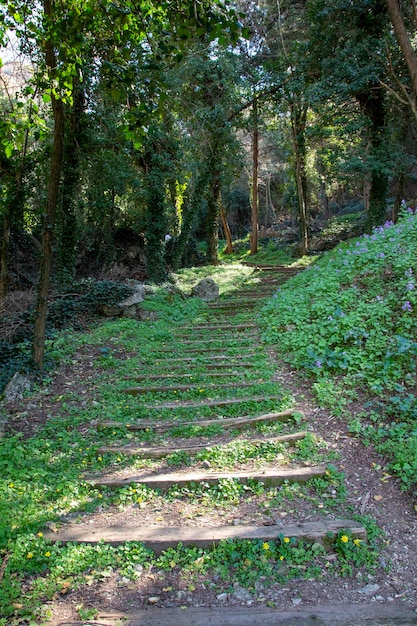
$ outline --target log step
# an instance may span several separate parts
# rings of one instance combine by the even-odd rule
[[[244,369],[257,367],[254,363],[247,362],[223,363],[225,362],[206,363],[208,362],[201,363],[201,361],[198,357],[190,358],[185,358],[177,357],[179,358],[165,359],[158,359],[158,364],[165,365],[170,368],[169,371],[184,369],[181,363],[187,363],[190,365],[204,365],[205,370],[228,369],[234,368],[235,369],[240,368]],[[217,359],[217,356],[210,356],[209,359]]]
[[[123,377],[123,380],[137,381],[154,380],[174,379],[183,378],[194,379],[196,376],[196,374],[184,373],[179,373],[175,374],[171,373],[161,373],[163,374],[140,375],[135,375]],[[211,378],[224,378],[240,376],[244,377],[246,372],[230,372],[228,373],[212,373],[208,375]]]
[[[208,306],[209,310],[236,308],[242,309],[243,307],[248,308],[256,305],[258,301],[257,299],[252,300],[240,299],[233,299],[226,301],[219,301],[215,303],[209,303]]]
[[[203,353],[217,352],[220,350],[231,350],[238,349],[240,346],[237,344],[228,346],[226,345],[220,345],[215,347],[205,348],[200,348],[196,346],[181,346],[189,353],[194,353],[198,354]],[[173,353],[182,347],[180,346],[173,347],[175,346],[167,348],[161,348],[154,350],[155,355],[156,354]],[[249,350],[245,346],[245,357],[256,354],[255,350]],[[222,343],[217,340],[216,339],[217,343]]]
[[[235,325],[225,324],[218,324],[216,325],[210,324],[183,326],[179,332],[182,330],[186,331],[199,330],[230,330],[231,332],[245,330],[249,328],[258,328],[258,324],[247,323],[249,324],[239,324]]]
[[[211,356],[210,359],[213,360],[220,360],[225,361],[229,360],[238,361],[248,358],[246,354],[244,355],[225,355]],[[198,357],[177,357],[165,358],[157,359],[157,361],[171,362],[172,361],[183,361],[187,362],[198,361]],[[143,365],[147,365],[144,362]],[[206,363],[203,364],[206,365]]]
[[[310,543],[320,543],[329,548],[333,543],[335,537],[342,531],[349,531],[353,538],[367,540],[366,529],[359,523],[352,520],[338,519],[326,521],[298,523],[294,524],[265,526],[231,526],[209,527],[164,527],[160,526],[146,527],[140,526],[132,527],[125,525],[84,527],[80,525],[66,525],[59,528],[57,532],[44,532],[45,539],[65,543],[86,543],[95,544],[103,541],[114,546],[122,544],[127,541],[141,542],[158,554],[180,543],[185,546],[196,546],[202,548],[209,548],[222,541],[233,539],[265,541],[279,540],[280,537],[287,537]]]
[[[194,455],[202,451],[209,450],[216,446],[225,444],[200,444],[198,445],[183,445],[152,447],[138,447],[133,445],[119,446],[104,446],[96,450],[98,454],[112,453],[121,454],[132,456],[140,456],[141,458],[156,459],[163,458],[169,455],[177,453],[185,453],[190,455]],[[301,432],[270,438],[246,440],[246,443],[257,445],[266,443],[271,444],[298,441],[302,439],[306,436],[306,431],[299,431]]]
[[[226,335],[222,334],[209,339],[204,338],[190,339],[183,339],[178,335],[176,340],[173,344],[173,349],[183,346],[183,345],[192,347],[193,346],[203,345],[213,343],[222,343],[232,341],[240,345],[243,343],[249,343],[253,342],[254,338],[258,337],[258,333],[254,333],[248,334],[239,333],[237,338],[232,332]],[[187,336],[190,334],[187,332]]]
[[[312,479],[325,476],[327,470],[325,465],[290,468],[283,469],[228,472],[203,472],[169,473],[146,476],[140,475],[132,475],[125,477],[115,477],[107,476],[87,481],[94,486],[104,486],[110,488],[118,488],[133,484],[145,485],[164,492],[175,486],[179,488],[195,483],[217,484],[219,480],[230,479],[235,479],[244,484],[252,480],[259,481],[268,486],[273,486],[281,484],[285,481],[304,483]]]
[[[282,265],[265,264],[265,265],[255,263],[247,262],[243,262],[242,264],[248,267],[251,267],[259,271],[265,271],[269,272],[271,271],[275,271],[279,274],[288,274],[299,273],[303,268],[298,267],[294,267]]]
[[[104,421],[98,425],[102,428],[125,428],[130,431],[136,431],[151,429],[163,432],[180,426],[184,427],[193,426],[205,427],[216,426],[220,426],[226,429],[240,429],[248,427],[256,427],[257,424],[281,421],[286,421],[294,415],[294,409],[280,412],[273,412],[252,417],[244,416],[235,418],[215,419],[181,422],[177,421],[165,422],[140,421],[135,423],[125,423],[108,420]]]
[[[154,405],[144,404],[145,408],[152,410],[168,409],[187,408],[193,408],[212,407],[225,406],[248,402],[262,402],[270,400],[282,401],[282,396],[269,396],[253,397],[245,397],[233,399],[226,399],[214,401],[198,402],[179,402],[167,403],[159,405]]]
[[[245,388],[252,387],[259,384],[256,380],[251,382],[247,382],[219,384],[206,384],[204,383],[198,384],[163,386],[133,387],[125,389],[122,391],[129,395],[137,395],[149,393],[174,392],[175,391],[189,391],[203,389],[209,391],[215,391],[218,389]]]
[[[117,626],[121,623],[125,626],[175,626],[233,626],[413,626],[417,624],[417,615],[413,610],[398,603],[382,604],[375,603],[361,604],[315,605],[293,609],[281,610],[264,607],[257,603],[250,607],[246,606],[205,607],[194,607],[190,606],[173,608],[159,608],[143,609],[129,613],[102,611],[97,618],[108,626]]]

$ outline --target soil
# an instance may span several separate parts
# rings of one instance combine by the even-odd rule
[[[296,400],[297,409],[304,414],[311,430],[336,454],[335,466],[344,472],[347,491],[346,504],[336,511],[328,506],[325,498],[320,504],[306,499],[295,504],[288,500],[274,507],[264,507],[265,499],[261,495],[236,506],[203,508],[200,504],[164,502],[162,498],[141,508],[129,506],[123,511],[113,508],[104,508],[82,518],[82,524],[114,524],[121,521],[137,525],[186,525],[267,524],[319,519],[320,513],[334,518],[350,516],[355,513],[371,515],[384,533],[380,557],[380,567],[375,573],[364,578],[360,572],[349,578],[337,578],[326,575],[320,580],[291,580],[283,587],[278,584],[267,586],[261,578],[252,591],[245,590],[238,583],[227,585],[217,578],[192,580],[175,569],[170,574],[152,568],[140,570],[137,581],[129,581],[116,572],[98,582],[56,597],[49,605],[54,624],[78,623],[76,606],[94,607],[107,614],[112,612],[129,613],[145,608],[206,607],[246,607],[250,610],[267,606],[285,610],[323,605],[367,605],[371,602],[379,606],[399,604],[417,611],[417,508],[410,494],[402,492],[398,481],[386,472],[386,460],[349,433],[345,422],[327,410],[317,406],[309,384],[287,365],[271,354],[276,364],[276,378]],[[7,430],[30,436],[54,413],[56,398],[66,392],[69,386],[85,398],[80,403],[94,400],[96,369],[94,362],[98,351],[85,345],[69,364],[56,371],[47,390],[5,406],[8,417]],[[363,404],[351,405],[352,414],[363,410]],[[326,497],[334,496],[330,490]]]

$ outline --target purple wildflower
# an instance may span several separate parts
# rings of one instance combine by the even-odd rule
[[[402,306],[402,310],[410,312],[412,311],[412,306],[410,302],[408,301],[406,301]]]

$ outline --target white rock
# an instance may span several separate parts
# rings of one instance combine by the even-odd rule
[[[156,604],[160,599],[160,598],[156,596],[153,596],[148,598],[148,602],[151,604]]]
[[[359,590],[360,591],[358,592],[368,596],[374,595],[379,589],[381,587],[377,584],[368,584],[363,587],[363,588]]]
[[[228,599],[228,593],[223,592],[223,593],[217,595],[217,600],[222,601],[224,601]]]

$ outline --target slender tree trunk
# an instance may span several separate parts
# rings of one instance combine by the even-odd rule
[[[404,196],[405,188],[406,178],[404,173],[400,173],[397,179],[396,184],[396,192],[394,204],[392,208],[392,219],[395,223],[397,221],[401,206],[402,201],[404,200]]]
[[[386,219],[387,203],[388,177],[386,163],[385,128],[386,116],[384,95],[381,89],[373,89],[371,88],[356,95],[357,99],[361,106],[368,121],[369,131],[369,151],[371,167],[370,178],[369,209],[367,215],[367,225],[369,232],[374,227],[383,223]]]
[[[412,46],[402,14],[398,0],[385,0],[388,11],[394,30],[398,43],[402,51],[409,73],[411,79],[413,95],[415,102],[417,99],[417,56]],[[415,16],[415,2],[413,0],[412,4],[414,13]]]
[[[56,210],[58,202],[63,151],[64,131],[64,107],[63,102],[55,97],[52,92],[51,98],[54,126],[54,133],[46,210],[45,214],[40,265],[40,271],[35,318],[33,353],[34,364],[42,371],[44,362],[45,337],[47,305],[52,259],[52,246],[55,222]],[[53,41],[49,38],[45,43],[45,51],[46,63],[52,77],[55,73],[56,61]],[[51,25],[53,18],[52,0],[44,0],[43,5],[45,15]]]
[[[85,134],[83,130],[84,100],[84,93],[82,87],[78,84],[74,84],[74,102],[72,108],[67,116],[62,170],[62,209],[61,214],[59,250],[57,271],[61,283],[65,284],[73,279],[75,274],[76,252],[77,233],[78,227],[77,223],[76,208],[77,193],[80,181],[80,153]]]
[[[253,105],[253,143],[252,152],[253,156],[252,167],[252,200],[251,223],[250,254],[253,255],[257,253],[258,249],[258,215],[259,205],[258,182],[259,156],[259,139],[258,116],[258,105],[256,97],[255,97]]]
[[[2,238],[0,260],[0,301],[6,297],[8,290],[8,259],[10,236],[11,223],[10,214],[10,210],[7,210],[3,218],[2,234]]]
[[[299,220],[301,239],[300,251],[302,255],[307,254],[309,245],[308,236],[308,200],[307,195],[306,158],[305,133],[307,114],[307,106],[292,105],[291,110],[291,122],[295,161],[295,176],[297,189],[299,208]]]
[[[226,240],[226,254],[233,254],[233,246],[232,237],[229,225],[226,216],[221,196],[220,194],[219,202],[220,210],[220,215]]]
[[[216,153],[213,157],[216,164],[212,172],[211,181],[209,187],[209,195],[207,201],[206,235],[207,247],[207,262],[212,265],[216,265],[219,263],[218,254],[218,236],[220,205],[220,172],[217,165],[217,157]]]
[[[163,174],[155,164],[148,163],[145,174],[146,184],[147,206],[147,218],[145,231],[146,247],[147,269],[149,279],[157,284],[163,283],[168,277],[168,273],[165,260],[164,249],[164,241],[167,227],[165,209],[165,179]]]

